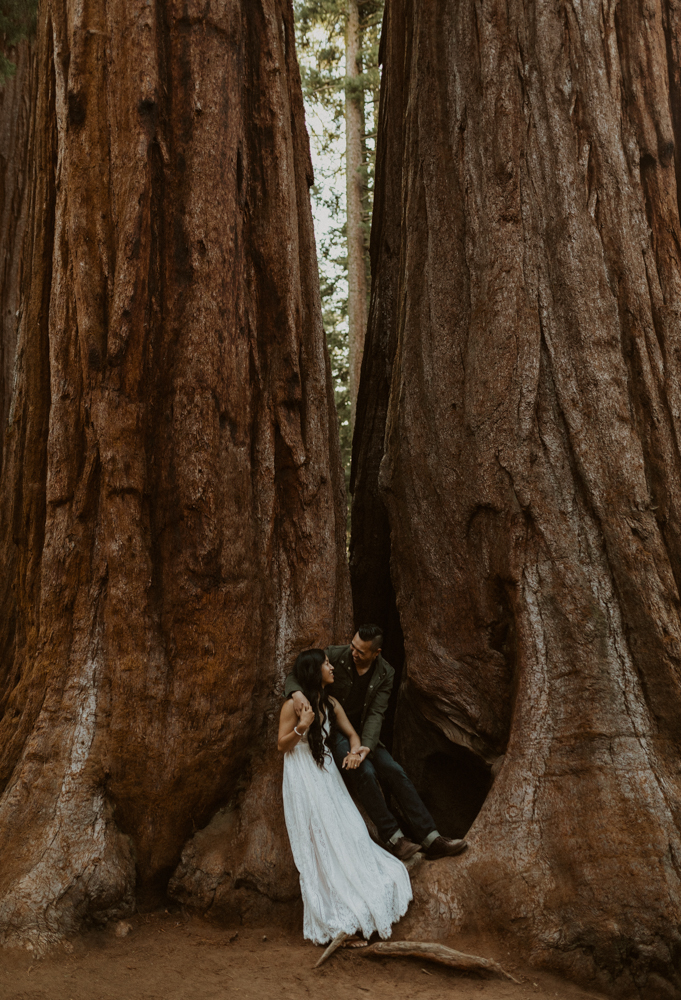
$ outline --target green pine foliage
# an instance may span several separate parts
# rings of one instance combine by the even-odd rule
[[[1,41],[0,62],[0,81],[15,74],[16,66],[8,56],[7,51],[15,46],[24,38],[33,34],[36,27],[38,0],[0,0],[0,37]]]
[[[318,251],[323,320],[329,350],[339,423],[342,458],[348,485],[352,447],[348,382],[347,260],[345,206],[345,50],[346,0],[294,0],[298,55],[315,171],[315,182],[312,192]],[[384,0],[359,0],[362,59],[361,74],[353,83],[352,96],[358,97],[364,112],[365,132],[363,140],[365,186],[366,194],[363,215],[365,230],[367,273],[369,266],[368,246],[371,217],[375,155],[375,127],[380,81],[378,53]]]

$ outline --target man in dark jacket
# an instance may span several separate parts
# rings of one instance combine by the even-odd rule
[[[328,743],[334,759],[350,790],[363,805],[389,850],[403,862],[421,849],[429,860],[456,855],[467,847],[465,840],[453,840],[440,835],[431,816],[406,773],[380,742],[380,732],[394,682],[394,670],[381,655],[382,630],[376,625],[366,625],[359,628],[350,645],[328,647],[326,652],[335,674],[333,686],[330,693],[341,703],[350,721],[362,740],[360,751],[361,763],[357,769],[346,770],[342,765],[350,750],[349,740],[336,729]],[[415,844],[405,837],[396,819],[388,808],[379,781],[390,790],[418,840]],[[292,697],[298,716],[308,703],[294,677],[289,674],[285,684],[285,697]]]

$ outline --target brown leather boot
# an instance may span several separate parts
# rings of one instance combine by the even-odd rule
[[[403,862],[409,859],[421,849],[420,845],[416,844],[405,837],[401,837],[396,843],[386,845],[389,852]]]
[[[440,836],[434,840],[424,852],[426,858],[430,860],[434,860],[446,857],[456,856],[467,848],[467,842],[463,839],[452,839]]]

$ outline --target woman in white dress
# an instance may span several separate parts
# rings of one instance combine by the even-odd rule
[[[299,872],[304,909],[304,937],[318,944],[324,944],[342,934],[350,935],[359,932],[367,939],[376,930],[382,939],[390,936],[393,924],[405,913],[412,897],[409,875],[404,865],[373,842],[325,743],[332,727],[336,726],[349,738],[351,750],[342,767],[357,768],[365,755],[359,752],[361,742],[340,704],[325,691],[333,681],[333,669],[322,649],[312,649],[299,654],[293,672],[311,706],[298,719],[291,699],[284,702],[280,717],[278,747],[284,754],[283,798],[285,818],[295,864]]]

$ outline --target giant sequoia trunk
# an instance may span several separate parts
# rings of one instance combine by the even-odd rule
[[[507,939],[534,961],[622,995],[681,996],[681,386],[681,234],[675,165],[681,173],[681,21],[671,2],[552,4],[514,0],[391,1],[387,6],[372,254],[373,290],[355,433],[352,565],[359,617],[368,618],[394,587],[407,652],[395,747],[437,806],[447,833],[470,831],[467,855],[420,868],[409,936],[486,931]]]
[[[9,408],[0,511],[0,856],[0,940],[44,943],[72,930],[85,918],[108,918],[132,905],[133,895],[162,891],[188,836],[220,807],[231,807],[236,882],[277,899],[296,894],[297,887],[277,799],[281,764],[272,730],[279,683],[299,648],[346,632],[350,599],[344,552],[345,517],[335,412],[322,331],[308,185],[312,182],[289,1],[217,0],[198,4],[167,0],[100,0],[78,4],[45,0],[39,12],[35,125],[29,157],[32,179],[15,383]]]

